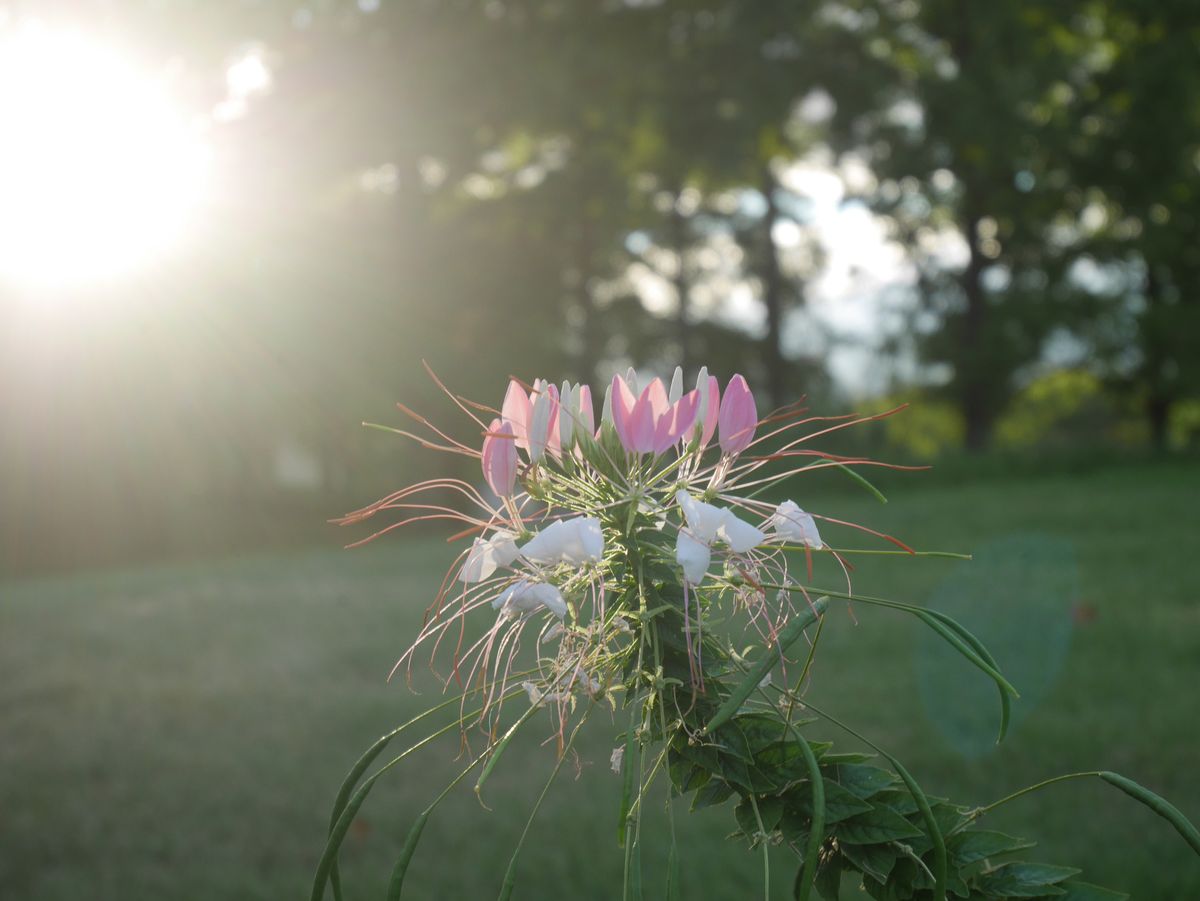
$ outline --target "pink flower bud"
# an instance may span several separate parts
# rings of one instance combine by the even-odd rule
[[[737,373],[729,382],[720,405],[719,416],[719,440],[722,451],[728,454],[738,454],[752,442],[757,424],[757,411],[753,396],[743,376]]]
[[[494,493],[499,496],[511,496],[516,480],[518,460],[514,430],[511,424],[497,419],[492,422],[482,444],[482,468],[485,479]]]
[[[528,433],[529,422],[532,412],[532,403],[528,395],[515,379],[510,381],[502,406],[502,416],[504,423],[510,425],[515,439],[515,446],[529,451]]]

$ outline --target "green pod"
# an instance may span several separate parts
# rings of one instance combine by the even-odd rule
[[[781,660],[784,653],[803,633],[810,626],[824,614],[829,602],[829,597],[820,597],[813,603],[812,607],[787,625],[779,635],[777,643],[754,665],[722,705],[704,729],[703,733],[710,734],[732,718],[770,672]]]
[[[1170,823],[1196,853],[1200,856],[1200,833],[1184,814],[1163,798],[1130,779],[1110,771],[1103,771],[1098,774],[1100,778],[1137,800]]]

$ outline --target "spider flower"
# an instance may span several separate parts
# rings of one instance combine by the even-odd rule
[[[752,458],[741,456],[756,438],[758,410],[746,379],[736,374],[723,386],[703,368],[691,383],[678,368],[669,380],[639,380],[634,372],[618,375],[608,384],[598,424],[589,385],[541,380],[508,382],[497,418],[477,422],[484,435],[478,450],[459,444],[418,416],[445,447],[478,457],[490,495],[456,479],[436,479],[401,490],[345,518],[348,524],[385,510],[406,511],[404,523],[451,519],[464,527],[455,537],[473,536],[459,564],[430,607],[419,635],[400,660],[411,663],[419,646],[454,654],[454,675],[484,693],[480,722],[497,715],[491,703],[523,679],[535,686],[530,699],[559,701],[559,717],[578,699],[579,671],[607,686],[621,684],[645,639],[645,609],[680,613],[693,687],[704,690],[703,660],[710,610],[725,602],[748,614],[748,624],[770,638],[798,611],[792,599],[767,590],[770,585],[794,585],[793,551],[826,549],[812,517],[791,500],[778,504],[757,500],[757,495],[814,465],[814,450],[792,448],[831,427],[826,420],[808,434],[795,431],[814,421],[795,405],[772,418],[772,453]],[[469,642],[464,621],[483,609],[496,612],[491,625]],[[424,491],[457,492],[460,504],[414,500]],[[531,669],[521,669],[516,660],[532,653]],[[538,631],[532,641],[522,640],[527,628]],[[811,554],[803,560],[811,582]],[[655,599],[642,593],[651,584]]]
[[[515,619],[545,609],[560,619],[566,618],[567,606],[559,589],[552,584],[528,580],[522,580],[507,588],[492,601],[493,608],[499,610],[502,619]]]
[[[697,500],[681,489],[676,495],[676,500],[683,513],[686,525],[678,532],[676,548],[676,561],[683,569],[685,578],[691,585],[697,585],[703,580],[711,561],[711,549],[714,543],[720,541],[736,554],[746,554],[767,540],[764,532],[734,515],[732,511]]]
[[[813,517],[804,511],[793,500],[785,500],[777,506],[775,512],[768,518],[768,523],[775,533],[786,541],[818,549],[824,546]]]
[[[499,567],[510,565],[519,555],[513,534],[505,530],[498,530],[490,539],[476,538],[469,552],[459,575],[461,581],[469,583],[481,582],[491,577]]]

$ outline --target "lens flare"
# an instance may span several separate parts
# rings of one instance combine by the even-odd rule
[[[0,230],[0,280],[28,288],[76,287],[119,277],[156,260],[177,244],[202,195],[209,160],[202,139],[173,105],[162,81],[133,64],[114,49],[77,32],[29,22],[0,31]]]

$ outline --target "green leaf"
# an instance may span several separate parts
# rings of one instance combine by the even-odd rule
[[[871,760],[876,759],[877,755],[869,753],[857,752],[841,752],[825,755],[822,759],[822,766],[829,766],[851,764],[858,764],[867,762]]]
[[[784,812],[784,803],[782,799],[774,796],[758,797],[759,815],[762,819],[763,828],[768,835],[776,829]],[[744,797],[735,809],[735,818],[742,832],[749,836],[754,836],[759,832],[758,823],[749,797]]]
[[[824,787],[825,819],[829,825],[875,809],[872,804],[859,798],[837,783],[825,780]],[[810,818],[812,813],[811,790],[806,780],[789,793],[791,806],[803,817]]]
[[[1129,894],[1109,890],[1091,884],[1070,880],[1059,884],[1061,888],[1065,891],[1065,895],[1061,896],[1061,901],[1127,901]]]
[[[777,716],[761,713],[746,713],[735,716],[729,725],[736,726],[742,734],[752,756],[756,756],[765,749],[789,740],[789,729],[786,723]],[[797,728],[816,722],[816,717],[792,721],[791,725]]]
[[[839,841],[849,844],[870,844],[914,838],[923,834],[921,830],[915,827],[908,821],[885,806],[875,806],[871,811],[862,813],[840,823],[835,831]]]
[[[727,783],[716,777],[711,777],[696,793],[690,809],[693,812],[708,807],[722,804],[734,794],[734,789]]]
[[[869,799],[880,792],[893,786],[897,780],[894,774],[882,768],[857,764],[844,764],[837,767],[832,776],[834,781],[862,800]]]
[[[1016,851],[1034,847],[1036,843],[995,831],[969,830],[950,837],[947,841],[947,849],[955,866],[964,867],[985,859]]]
[[[845,844],[838,847],[847,860],[865,874],[877,880],[884,884],[901,855],[893,844],[871,844],[857,845]]]
[[[746,736],[740,729],[736,719],[734,721],[711,733],[713,739],[719,747],[721,755],[731,755],[746,763],[751,763],[754,755],[750,744]]]
[[[1040,898],[1048,896],[1062,896],[1066,891],[1056,885],[1080,873],[1080,869],[1035,863],[1012,862],[976,876],[976,887],[989,897],[1002,898]]]

